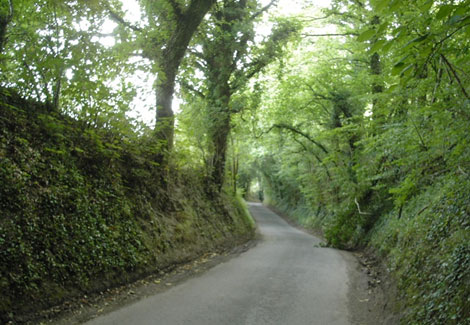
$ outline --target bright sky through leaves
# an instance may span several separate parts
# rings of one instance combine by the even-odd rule
[[[139,94],[134,100],[131,116],[140,120],[149,125],[153,125],[155,120],[155,101],[153,89],[154,78],[148,74],[143,72],[137,72],[131,82],[140,88]],[[275,8],[270,10],[273,15],[291,15],[302,14],[305,6],[310,5],[312,1],[298,0],[280,0]],[[126,13],[125,20],[136,23],[141,19],[138,2],[134,0],[123,0],[123,8]],[[326,8],[331,4],[330,0],[316,0],[312,2],[317,8]],[[271,27],[269,23],[259,25],[259,33],[262,35],[268,35]],[[114,22],[110,21],[104,26],[103,33],[111,33],[116,26]],[[178,98],[174,98],[173,105],[173,110],[179,113],[179,106],[181,102]],[[111,46],[114,45],[114,39],[110,38],[102,38],[103,44]],[[261,0],[263,6],[268,4],[271,0]],[[321,31],[328,31],[323,29]]]

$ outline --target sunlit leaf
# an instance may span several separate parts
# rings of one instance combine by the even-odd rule
[[[449,16],[452,11],[454,10],[454,6],[452,5],[442,5],[436,15],[436,19],[442,20],[443,19]]]
[[[398,89],[399,85],[400,84],[394,84],[390,86],[389,86],[387,90],[388,93],[392,93]]]
[[[393,0],[391,3],[389,8],[390,12],[395,12],[401,8],[403,4],[402,1],[403,0]]]
[[[375,42],[369,51],[370,53],[374,53],[381,49],[382,49],[382,48],[386,42],[385,40],[379,40]]]
[[[374,29],[370,29],[360,34],[357,39],[359,42],[363,42],[371,39],[376,33],[376,31]]]
[[[387,53],[389,52],[391,48],[394,44],[394,40],[390,40],[392,41],[388,41],[384,46],[383,44],[382,51],[382,52]]]
[[[434,0],[430,0],[426,1],[421,7],[421,10],[425,11],[423,12],[428,12],[432,7],[434,3]]]
[[[389,4],[390,0],[371,0],[371,4],[373,8],[376,12],[382,12]]]
[[[400,62],[396,64],[392,69],[391,74],[394,76],[399,75],[403,70],[403,66],[404,68],[405,64],[404,62]]]

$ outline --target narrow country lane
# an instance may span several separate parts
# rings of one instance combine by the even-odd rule
[[[257,246],[239,256],[217,266],[198,277],[189,280],[163,293],[142,300],[134,304],[90,321],[88,325],[119,324],[131,324],[135,325],[152,324],[172,325],[177,324],[205,325],[238,324],[306,324],[331,325],[350,324],[347,299],[348,287],[348,263],[337,250],[316,247],[320,240],[292,227],[277,215],[259,204],[250,204],[251,211],[258,224],[263,239]]]

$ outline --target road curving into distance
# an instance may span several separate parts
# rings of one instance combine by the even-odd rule
[[[258,245],[237,257],[218,265],[199,276],[188,280],[162,293],[144,299],[86,323],[90,325],[120,324],[145,325],[156,324],[169,325],[180,324],[190,325],[283,324],[293,325],[300,324],[337,325],[352,324],[348,309],[348,262],[338,250],[316,247],[320,240],[287,224],[282,218],[260,204],[252,203],[250,209],[258,224],[261,240]]]

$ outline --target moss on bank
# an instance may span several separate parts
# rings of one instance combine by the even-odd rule
[[[69,297],[125,283],[173,264],[183,262],[221,246],[229,246],[250,238],[254,231],[252,222],[241,202],[227,194],[216,195],[206,190],[203,180],[203,171],[186,164],[184,168],[172,168],[164,191],[158,182],[160,169],[153,163],[152,156],[155,149],[150,139],[145,137],[131,137],[104,129],[96,129],[52,111],[44,105],[25,101],[6,90],[0,90],[0,278],[0,321],[5,322],[11,319],[21,320],[21,316],[58,303]]]

